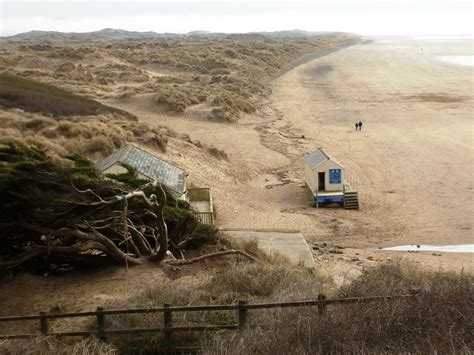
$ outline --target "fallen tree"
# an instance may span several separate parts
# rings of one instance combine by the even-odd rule
[[[176,201],[170,201],[175,205],[170,205],[165,189],[158,182],[148,182],[133,190],[126,184],[103,179],[97,175],[92,163],[78,155],[70,155],[70,165],[51,160],[43,151],[28,147],[9,145],[0,147],[0,269],[13,268],[32,261],[45,260],[49,263],[57,262],[74,264],[81,263],[88,264],[110,262],[127,265],[142,264],[145,260],[162,261],[169,248],[178,258],[182,257],[182,250],[204,235],[213,234],[209,227],[201,227],[186,208],[178,208]],[[170,218],[171,235],[165,222],[167,214]]]

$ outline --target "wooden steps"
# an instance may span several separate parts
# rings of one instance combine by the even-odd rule
[[[347,209],[359,209],[358,195],[357,191],[352,191],[350,192],[346,191],[348,192],[344,192],[344,208]]]

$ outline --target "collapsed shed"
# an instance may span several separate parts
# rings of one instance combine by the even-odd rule
[[[128,172],[125,166],[131,166],[140,178],[159,182],[167,188],[177,200],[186,200],[191,206],[194,211],[196,217],[204,224],[215,224],[212,194],[210,188],[187,188],[186,181],[187,173],[183,170],[147,151],[132,144],[128,144],[95,164],[96,169],[103,175],[112,174],[120,174]]]
[[[155,155],[147,151],[132,144],[128,144],[95,164],[96,168],[102,175],[111,174],[120,174],[128,172],[124,165],[132,167],[140,178],[159,182],[169,189],[177,199],[186,199],[187,192],[186,185],[186,179],[187,173],[183,170],[161,159]]]

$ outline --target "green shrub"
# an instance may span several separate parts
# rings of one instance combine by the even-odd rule
[[[107,174],[105,175],[107,178],[115,180],[122,183],[130,189],[134,190],[148,183],[150,181],[146,179],[139,178],[135,169],[131,166],[125,163],[119,164],[126,169],[126,173],[112,174]]]

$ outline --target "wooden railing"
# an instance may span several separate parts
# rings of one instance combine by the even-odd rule
[[[211,199],[210,188],[189,188],[191,189],[187,189],[187,191],[188,197],[190,201],[210,201]]]
[[[214,216],[213,212],[194,212],[194,214],[199,221],[203,224],[213,225],[214,223]]]
[[[353,192],[357,191],[357,183],[353,176],[345,170],[344,173],[344,179],[343,188],[344,192]]]
[[[214,216],[212,194],[210,188],[192,188],[187,190],[188,197],[190,202],[208,202],[209,211],[195,211],[194,213],[196,217],[201,223],[210,225],[214,225]]]
[[[328,306],[333,305],[358,304],[362,303],[393,300],[407,298],[415,298],[416,294],[409,295],[385,296],[329,299],[319,294],[316,300],[308,300],[288,302],[264,303],[249,304],[244,301],[230,305],[206,305],[184,306],[172,306],[166,303],[163,307],[153,308],[125,309],[113,309],[107,310],[100,307],[95,311],[85,312],[50,314],[42,312],[38,315],[12,316],[0,317],[0,322],[25,321],[39,321],[39,333],[19,334],[0,334],[0,339],[28,338],[40,335],[67,336],[86,336],[95,335],[102,340],[106,340],[108,335],[127,334],[162,333],[165,340],[169,340],[175,332],[203,331],[216,330],[229,330],[242,329],[248,325],[248,310],[305,307],[317,306],[319,315],[324,315]],[[224,325],[173,325],[173,313],[186,312],[195,312],[197,311],[236,311],[238,322],[234,324]],[[151,328],[111,329],[106,329],[106,316],[132,314],[148,314],[151,313],[163,313],[163,326]],[[78,317],[96,317],[96,326],[94,330],[59,332],[50,332],[49,325],[51,320],[62,318],[76,318]]]

